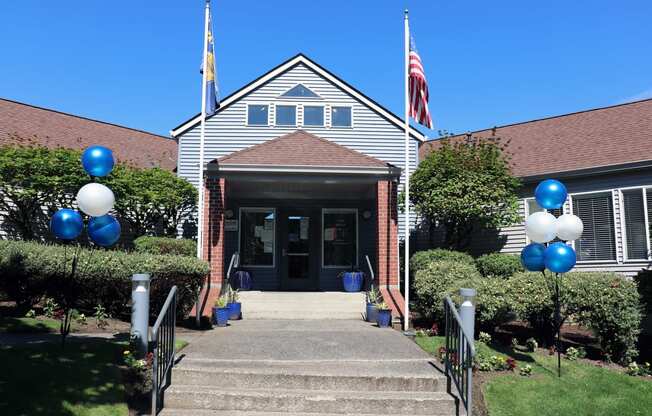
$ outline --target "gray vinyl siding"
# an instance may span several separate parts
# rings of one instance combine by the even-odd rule
[[[623,188],[652,186],[652,170],[640,170],[631,172],[562,180],[567,187],[570,195],[586,193],[609,193],[612,197],[614,216],[614,233],[616,252],[616,260],[608,261],[579,262],[574,270],[589,271],[613,271],[632,276],[642,269],[649,267],[650,262],[645,260],[627,260],[625,256],[624,214],[622,210],[621,192]],[[498,236],[484,236],[473,248],[476,253],[488,252],[487,248],[494,247],[498,250],[505,253],[518,254],[523,247],[528,243],[525,234],[524,221],[514,226],[501,229]],[[525,198],[532,198],[535,184],[527,184],[523,189],[520,209],[523,219],[527,216]],[[564,207],[564,213],[572,213],[570,204],[568,201]],[[504,245],[500,242],[504,240]]]
[[[300,128],[318,136],[400,167],[404,167],[404,131],[305,66],[300,64],[276,77],[207,120],[206,125],[204,163],[214,159],[294,131]],[[325,104],[325,127],[250,126],[246,125],[247,104],[270,104],[268,118],[273,125],[274,119],[274,104],[280,101],[284,103],[293,101],[299,104]],[[178,137],[178,175],[197,186],[200,126],[198,125]],[[328,127],[330,123],[330,112],[328,108],[333,105],[352,106],[352,128]],[[322,99],[282,99],[278,97],[299,82],[319,95]],[[416,168],[418,140],[411,139],[410,168],[412,172]],[[403,217],[401,216],[399,225],[401,236],[403,233]],[[415,223],[416,217],[413,213],[411,223]],[[297,110],[297,118],[302,113]]]

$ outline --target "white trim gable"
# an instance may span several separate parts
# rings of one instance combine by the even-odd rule
[[[264,85],[271,80],[288,71],[301,63],[348,94],[387,120],[401,130],[404,128],[404,121],[393,113],[383,107],[350,85],[334,75],[308,58],[304,54],[299,54],[260,77],[224,99],[215,114],[220,112],[250,93]],[[198,124],[201,119],[201,114],[197,115],[174,129],[170,132],[173,137],[177,137]],[[421,142],[426,140],[425,135],[410,125],[410,135]]]

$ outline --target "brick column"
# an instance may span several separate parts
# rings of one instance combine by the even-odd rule
[[[399,266],[398,243],[398,217],[397,182],[390,180],[382,180],[377,182],[377,256],[378,262],[377,283],[385,301],[392,309],[394,317],[401,317],[404,306],[404,299],[399,290]]]
[[[210,264],[210,274],[200,297],[202,314],[205,316],[210,316],[212,307],[215,301],[219,296],[221,289],[224,276],[224,257],[225,253],[224,240],[224,212],[226,199],[225,190],[226,183],[224,178],[212,177],[206,177],[205,182],[203,230],[203,251],[202,258]]]

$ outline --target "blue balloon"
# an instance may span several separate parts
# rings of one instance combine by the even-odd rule
[[[572,269],[576,263],[576,254],[573,248],[566,244],[561,242],[556,242],[548,246],[545,251],[544,256],[545,267],[551,271],[557,273],[565,273]]]
[[[79,212],[69,209],[59,209],[52,217],[50,223],[50,229],[57,238],[64,240],[72,240],[78,237],[81,233],[83,229],[83,221]]]
[[[118,221],[113,217],[107,214],[99,217],[93,217],[89,220],[88,227],[88,233],[92,241],[96,244],[103,247],[108,247],[114,244],[120,239],[121,227]]]
[[[535,189],[535,198],[539,206],[545,209],[554,209],[561,208],[566,200],[567,196],[567,191],[565,186],[559,181],[553,179],[549,179],[541,182]]]
[[[521,254],[521,261],[526,270],[535,272],[536,271],[543,271],[545,268],[544,257],[544,253],[546,248],[543,244],[537,243],[531,243],[522,249]]]
[[[102,146],[90,146],[82,153],[82,164],[84,169],[90,176],[97,177],[103,177],[108,175],[113,169],[115,161],[111,150]]]

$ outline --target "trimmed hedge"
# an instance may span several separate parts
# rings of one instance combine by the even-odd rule
[[[185,239],[181,239],[162,237],[141,236],[134,240],[134,248],[136,252],[143,253],[161,255],[165,254],[172,255],[179,255],[183,256],[196,257],[197,253],[197,248],[195,240]]]
[[[186,315],[192,307],[197,292],[209,270],[209,265],[205,262],[192,257],[123,252],[119,251],[95,250],[58,245],[47,245],[27,242],[7,241],[0,241],[0,290],[5,291],[9,297],[17,301],[21,307],[30,307],[45,295],[57,299],[59,304],[74,302],[74,307],[84,310],[90,310],[100,303],[111,313],[115,315],[127,313],[131,295],[131,276],[136,273],[150,273],[152,277],[150,297],[150,311],[153,317],[157,315],[165,300],[171,287],[177,284],[178,290],[178,311],[180,316]],[[75,251],[78,253],[77,272],[72,280],[70,276]]]
[[[410,268],[413,276],[420,270],[425,268],[435,261],[451,261],[474,265],[474,260],[472,256],[466,253],[438,248],[436,249],[427,250],[416,252],[410,259]]]
[[[482,256],[476,259],[475,262],[477,268],[483,277],[493,277],[507,279],[516,273],[525,271],[523,267],[519,256],[515,255],[500,253],[490,253]]]

